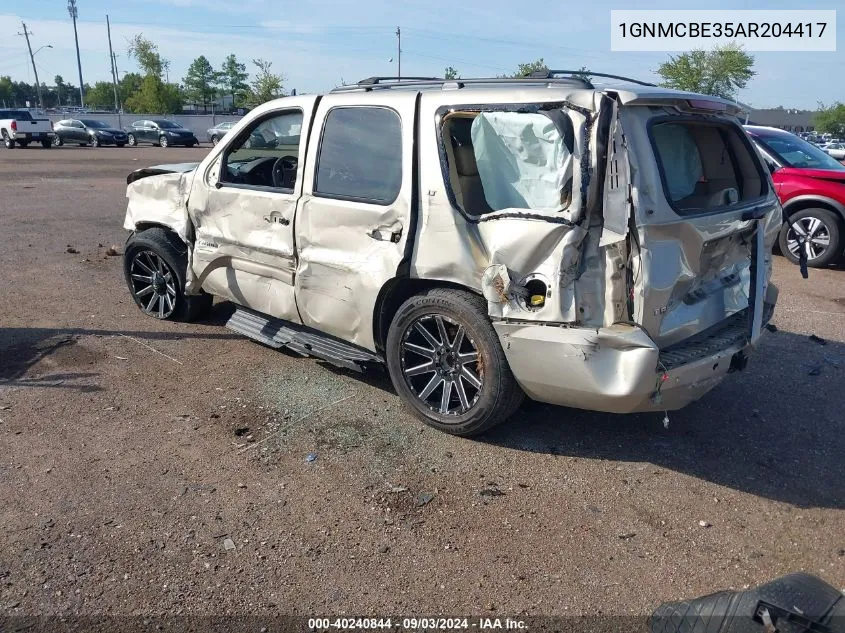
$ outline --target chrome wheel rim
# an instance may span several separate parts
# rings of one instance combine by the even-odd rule
[[[136,144],[136,140],[134,136],[130,134],[127,138],[127,142],[130,146],[134,146]]]
[[[160,143],[161,147],[167,147],[168,145],[168,141],[166,137],[162,137],[160,140]]]
[[[211,140],[212,144],[212,145],[216,146],[218,143],[218,138],[215,136],[213,136]]]
[[[483,386],[483,376],[482,359],[477,347],[463,325],[443,315],[429,314],[418,318],[404,331],[401,341],[400,357],[402,374],[406,384],[413,394],[431,411],[440,415],[457,417],[466,413],[475,406],[480,397]]]
[[[153,251],[141,251],[134,255],[130,268],[130,276],[133,295],[136,301],[145,313],[160,319],[168,318],[173,313],[176,303],[176,278],[171,269],[163,259]]]
[[[794,228],[790,225],[786,238],[787,248],[794,257],[798,258],[800,249],[799,236],[805,241],[804,248],[809,262],[823,256],[830,246],[831,235],[829,227],[821,219],[809,216],[793,221]]]
[[[55,136],[54,137],[52,143],[53,146],[57,147],[61,145],[61,140],[59,136],[57,135]]]

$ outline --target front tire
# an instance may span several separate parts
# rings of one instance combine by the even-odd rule
[[[161,320],[193,321],[210,308],[213,298],[204,292],[199,295],[189,296],[184,293],[187,264],[187,246],[174,234],[158,226],[131,235],[127,242],[124,254],[124,271],[125,279],[134,300],[138,306],[145,314]]]
[[[216,146],[218,144],[219,140],[217,136],[212,136],[211,138],[211,142],[213,146]]]
[[[63,140],[58,134],[54,137],[53,142],[53,146],[56,147],[61,147],[63,144]]]
[[[487,303],[483,298],[465,291],[442,288],[435,288],[407,300],[398,310],[389,329],[386,346],[387,365],[395,389],[421,420],[434,428],[455,435],[467,437],[482,433],[511,416],[523,400],[523,393],[509,367],[499,340],[487,315]]]
[[[808,236],[808,241],[806,245],[807,263],[809,267],[824,267],[830,265],[840,258],[845,248],[842,220],[833,212],[822,208],[811,208],[802,210],[790,215],[790,219],[800,234]],[[793,263],[798,263],[799,246],[797,237],[790,224],[786,223],[782,228],[779,237],[779,245],[782,253]]]
[[[90,144],[92,148],[97,148],[101,146],[101,142],[97,136],[92,136],[90,140]]]
[[[137,141],[136,137],[132,134],[128,134],[127,138],[127,142],[129,146],[133,147],[137,145]]]
[[[165,148],[167,148],[169,144],[166,136],[162,135],[159,139],[159,143],[160,147]]]

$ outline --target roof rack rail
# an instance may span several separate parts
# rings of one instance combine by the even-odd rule
[[[625,81],[644,86],[656,87],[656,84],[651,83],[620,75],[595,72],[587,70],[554,70],[546,69],[532,72],[529,77],[535,79],[552,79],[559,75],[568,75],[582,78],[586,80],[585,76],[615,79]]]
[[[357,81],[357,86],[367,86],[379,84],[386,82],[396,83],[410,81],[447,81],[436,77],[408,76],[401,77],[395,76],[374,76]]]
[[[364,79],[354,84],[345,85],[334,88],[331,92],[368,91],[379,89],[429,87],[434,86],[463,88],[468,85],[490,85],[532,83],[578,85],[587,88],[593,88],[590,82],[581,77],[538,77],[529,76],[516,78],[484,78],[450,79],[422,77],[372,77]]]

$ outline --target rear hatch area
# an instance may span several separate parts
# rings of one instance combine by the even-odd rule
[[[779,230],[780,207],[766,171],[740,125],[729,117],[654,105],[621,108],[619,117],[626,134],[635,230],[631,230],[631,251],[629,311],[633,320],[642,326],[662,351],[661,362],[664,370],[700,358],[718,349],[755,341],[768,316],[765,305],[771,268],[771,248]]]

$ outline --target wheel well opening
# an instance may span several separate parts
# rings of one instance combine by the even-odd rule
[[[824,200],[808,199],[796,202],[785,207],[786,215],[791,216],[803,210],[815,208],[827,210],[835,215],[841,222],[845,222],[845,214],[842,209],[838,208],[834,205]]]
[[[405,278],[394,278],[383,286],[377,298],[374,311],[373,326],[373,334],[376,347],[379,352],[384,351],[389,329],[393,319],[400,306],[411,297],[433,288],[452,288],[480,294],[475,290],[458,284],[442,280],[432,280]]]

